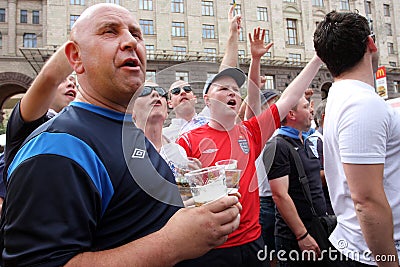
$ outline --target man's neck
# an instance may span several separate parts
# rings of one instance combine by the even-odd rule
[[[181,119],[183,119],[187,121],[191,121],[196,114],[194,110],[191,112],[183,112],[185,111],[177,112],[176,110],[175,114],[176,112],[176,118]]]
[[[210,127],[216,130],[223,131],[230,131],[235,125],[235,121],[228,120],[224,121],[220,120],[216,120],[211,118],[208,124]]]
[[[334,78],[335,82],[343,80],[357,80],[368,84],[373,87],[374,87],[374,75],[371,60],[367,58],[369,57],[364,57],[360,62],[360,63],[355,66],[351,69]]]
[[[144,131],[145,135],[153,144],[158,152],[159,152],[162,146],[162,127],[163,125],[159,123],[156,123],[148,121],[146,124]],[[138,128],[144,129],[138,125],[137,124]]]

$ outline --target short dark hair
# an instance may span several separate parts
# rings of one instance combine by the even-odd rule
[[[355,12],[340,12],[332,11],[326,15],[323,21],[319,23],[314,33],[314,47],[317,54],[326,65],[334,78],[349,70],[355,66],[360,61],[364,55],[366,50],[368,37],[371,33],[371,31],[367,19],[361,15]]]
[[[281,125],[285,126],[287,123],[287,116],[289,115],[289,111],[288,113],[281,121]],[[290,110],[297,111],[297,110],[299,103],[299,102],[295,104]]]

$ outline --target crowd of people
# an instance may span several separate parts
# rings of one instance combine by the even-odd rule
[[[242,19],[240,15],[233,16],[234,5],[228,12],[228,41],[219,72],[205,81],[203,96],[205,104],[201,113],[196,113],[197,97],[189,82],[178,80],[166,90],[154,82],[146,81],[146,48],[141,29],[133,15],[125,8],[112,4],[96,4],[85,10],[71,29],[70,39],[50,58],[13,111],[7,126],[7,142],[1,163],[4,189],[0,228],[1,266],[316,266],[399,266],[400,241],[400,176],[400,117],[374,92],[374,77],[379,55],[367,19],[356,13],[329,12],[318,25],[314,35],[315,54],[305,67],[280,96],[275,90],[261,90],[265,81],[260,74],[261,57],[271,49],[274,43],[264,44],[265,30],[256,27],[249,35],[251,58],[248,76],[238,67],[238,40]],[[235,159],[241,172],[239,193],[235,196],[227,195],[197,208],[182,198],[176,183],[176,159],[194,162],[195,168],[208,167],[223,159]],[[324,62],[334,78],[328,97],[314,109],[309,86]],[[337,225],[327,241],[333,254],[327,252],[314,234],[314,216],[336,215]],[[169,126],[165,125],[169,107],[175,115]],[[241,99],[241,90],[247,79],[246,100]],[[370,251],[370,258],[360,256]],[[311,127],[314,118],[316,127]]]

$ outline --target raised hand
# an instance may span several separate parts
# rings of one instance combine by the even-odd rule
[[[235,5],[232,5],[228,13],[229,28],[231,32],[237,32],[237,34],[239,34],[241,27],[241,15],[237,14],[238,15],[233,16],[234,8],[235,10]]]
[[[274,42],[271,42],[266,45],[264,45],[265,31],[265,29],[260,30],[260,26],[254,29],[253,37],[249,32],[249,36],[251,51],[252,58],[260,58],[266,53],[267,53],[272,46]]]

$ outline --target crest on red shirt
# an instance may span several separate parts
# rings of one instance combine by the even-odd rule
[[[248,154],[249,152],[249,148],[248,143],[246,139],[239,139],[238,142],[242,150],[245,154]]]

